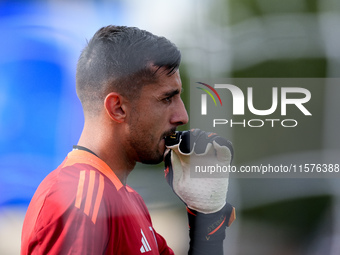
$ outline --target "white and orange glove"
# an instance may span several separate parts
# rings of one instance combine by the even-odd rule
[[[235,218],[235,208],[226,202],[226,198],[228,189],[228,175],[223,178],[210,176],[198,176],[192,177],[193,173],[197,166],[207,169],[207,167],[219,165],[221,168],[230,166],[233,158],[233,148],[231,142],[224,138],[210,132],[205,132],[199,129],[194,129],[189,131],[178,132],[166,138],[165,142],[167,147],[164,158],[165,164],[165,176],[168,183],[172,188],[175,193],[187,206],[191,240],[189,254],[223,254],[223,241],[225,237],[225,228],[231,225]]]

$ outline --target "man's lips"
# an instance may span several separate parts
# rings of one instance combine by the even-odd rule
[[[180,141],[181,136],[182,132],[181,131],[177,131],[173,133],[166,137],[164,141],[165,141],[165,145],[167,146],[171,146],[179,143]]]
[[[166,139],[167,137],[175,134],[176,133],[176,129],[172,129],[174,130],[170,130],[169,132],[164,133],[163,137],[162,138],[162,139]]]

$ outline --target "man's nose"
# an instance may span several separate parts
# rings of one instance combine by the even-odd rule
[[[171,120],[172,123],[178,125],[183,125],[189,122],[187,121],[189,120],[187,112],[184,105],[183,101],[180,99],[174,111],[174,113]]]

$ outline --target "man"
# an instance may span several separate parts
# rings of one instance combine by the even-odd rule
[[[190,201],[180,195],[182,190],[177,187],[178,180],[177,173],[184,170],[174,160],[179,152],[173,154],[184,139],[185,135],[177,134],[182,140],[175,139],[169,142],[167,137],[174,134],[177,127],[188,122],[188,116],[180,96],[182,87],[178,69],[181,56],[179,50],[168,40],[137,28],[114,26],[107,26],[98,30],[83,51],[78,62],[76,78],[77,94],[82,104],[85,118],[85,124],[78,143],[59,167],[47,176],[37,189],[26,214],[22,234],[21,254],[173,254],[163,237],[154,231],[148,210],[139,194],[126,184],[128,176],[137,162],[152,164],[160,163],[164,158],[166,138],[169,146],[167,153],[167,179],[174,190],[188,206],[190,214],[196,216],[190,220],[195,230],[191,230],[191,253],[208,247],[209,252],[203,254],[214,254],[214,248],[217,243],[220,251],[224,237],[225,219],[228,223],[231,213],[230,206],[225,203],[226,189],[217,210],[200,211],[201,207],[190,207]],[[209,243],[194,241],[209,235],[196,226],[196,218],[199,226],[209,223],[211,237],[216,232],[222,232],[217,239]],[[206,215],[213,219],[206,220]],[[231,159],[229,150],[229,164]],[[208,134],[201,131],[204,136]],[[222,214],[224,221],[220,220]]]

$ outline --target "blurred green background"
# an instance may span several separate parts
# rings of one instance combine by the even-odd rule
[[[340,1],[320,1],[301,0],[297,1],[239,0],[229,1],[213,1],[206,5],[205,11],[194,14],[190,32],[196,42],[184,47],[184,85],[189,84],[186,76],[200,77],[204,79],[225,77],[229,78],[280,78],[287,81],[287,78],[339,78],[339,52],[340,34],[338,30]],[[231,250],[226,249],[226,254],[339,254],[340,215],[339,204],[339,180],[328,178],[317,179],[301,178],[274,179],[231,179],[228,200],[238,207],[237,238],[231,237],[232,241],[225,241]],[[337,131],[339,127],[339,98],[338,80],[334,79],[334,82],[327,80],[304,87],[312,92],[312,99],[305,105],[312,113],[313,117],[300,120],[296,128],[286,128],[265,126],[261,128],[234,127],[229,133],[235,149],[234,165],[262,163],[270,163],[278,165],[298,161],[306,163],[318,162],[329,163],[338,163],[340,149]],[[257,86],[254,91],[255,105],[260,109],[267,109],[271,104],[271,89]],[[244,116],[234,116],[235,121],[254,118],[251,113],[247,112]],[[281,118],[277,112],[270,118]],[[247,86],[238,86],[245,93]],[[281,86],[287,87],[289,82]]]

